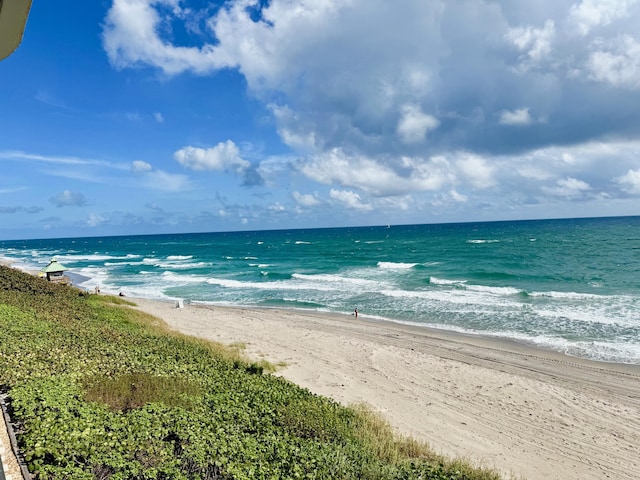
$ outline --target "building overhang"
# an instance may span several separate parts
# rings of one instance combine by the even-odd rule
[[[28,16],[31,6],[32,0],[0,0],[0,60],[4,59],[16,50],[22,40],[23,35]]]

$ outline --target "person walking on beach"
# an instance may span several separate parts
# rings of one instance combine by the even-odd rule
[[[354,313],[354,314],[357,319],[358,315],[358,310],[359,309],[355,308]]]

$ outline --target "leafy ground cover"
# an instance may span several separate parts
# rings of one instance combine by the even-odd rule
[[[37,479],[479,479],[499,479],[494,472],[475,469],[461,461],[450,461],[432,454],[426,446],[413,440],[394,437],[388,425],[363,407],[346,408],[268,373],[270,365],[244,361],[238,350],[169,332],[160,321],[128,307],[129,303],[119,298],[87,294],[0,266],[0,388],[9,393],[11,418],[18,426],[18,439],[29,468]]]

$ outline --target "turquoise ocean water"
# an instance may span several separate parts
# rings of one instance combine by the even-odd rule
[[[40,269],[53,257],[71,270],[75,285],[92,290],[98,284],[103,292],[158,299],[180,299],[198,303],[303,309],[350,314],[356,306],[362,316],[477,334],[511,338],[573,355],[608,361],[640,364],[640,217],[612,218],[294,230],[11,241],[0,241],[0,256],[25,269]]]

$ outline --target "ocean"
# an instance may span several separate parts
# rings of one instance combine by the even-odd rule
[[[640,364],[640,217],[494,222],[214,233],[206,233],[11,241],[0,241],[0,257],[29,271],[45,267],[53,256],[68,269],[77,287],[92,290],[98,285],[102,292],[136,297],[233,306],[271,307],[351,314],[356,307],[362,317],[516,340],[575,356],[611,362]]]

